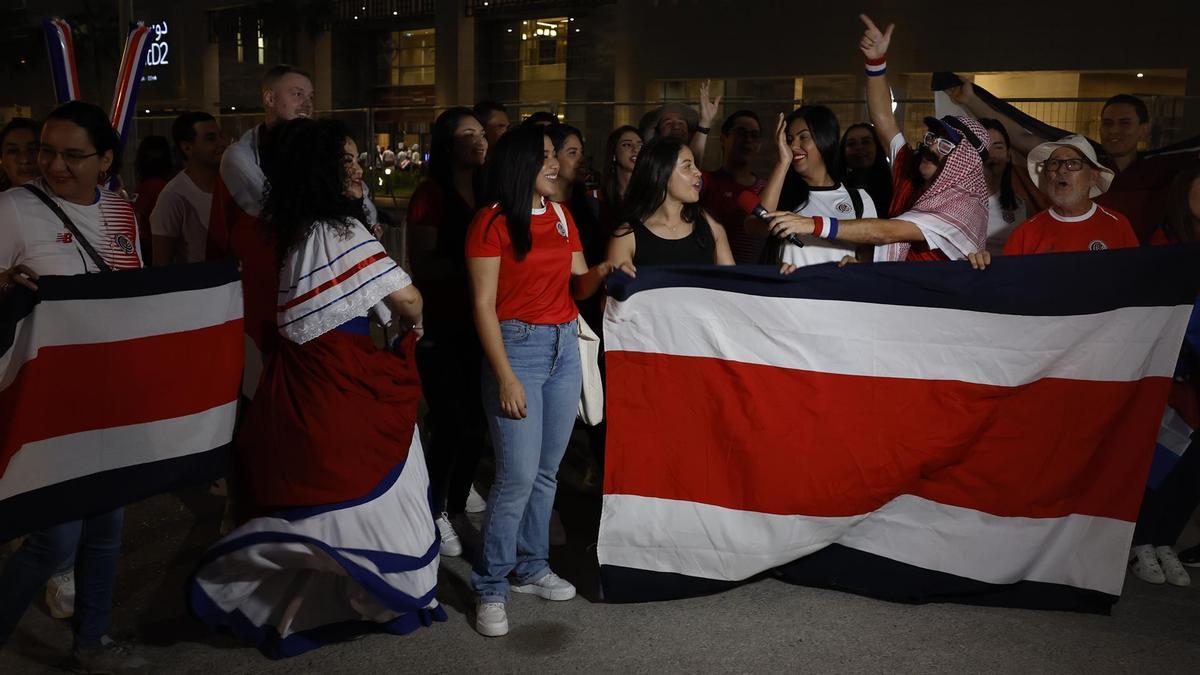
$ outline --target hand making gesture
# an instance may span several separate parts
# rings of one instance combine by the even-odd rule
[[[867,15],[860,14],[860,18],[866,28],[859,43],[860,49],[868,60],[877,60],[882,59],[886,56],[894,28],[894,24],[889,24],[885,31],[881,31]]]

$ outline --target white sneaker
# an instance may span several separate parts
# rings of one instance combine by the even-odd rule
[[[72,618],[74,611],[75,587],[74,572],[72,569],[66,573],[53,576],[46,583],[46,603],[53,618],[58,619]]]
[[[1163,570],[1159,563],[1154,547],[1150,545],[1140,545],[1132,548],[1130,557],[1129,568],[1139,579],[1152,584],[1163,584],[1166,580]]]
[[[460,540],[452,525],[446,512],[442,512],[436,520],[436,524],[441,540],[441,547],[440,551],[441,555],[452,557],[456,557],[461,555],[463,550]]]
[[[478,493],[472,484],[465,505],[465,512],[470,513],[481,513],[485,511],[487,506],[486,500]]]
[[[557,601],[565,601],[574,598],[576,594],[576,588],[570,583],[552,572],[550,572],[537,581],[529,584],[511,586],[511,590],[518,593],[533,594],[548,600]]]
[[[1175,586],[1185,587],[1190,585],[1190,577],[1177,555],[1171,546],[1157,546],[1154,550],[1165,578],[1168,583]]]
[[[509,631],[509,626],[507,618],[505,603],[501,602],[477,602],[476,629],[482,635],[488,637],[496,637],[506,635]]]

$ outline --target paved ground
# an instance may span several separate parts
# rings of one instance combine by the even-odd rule
[[[583,597],[560,604],[520,595],[510,600],[511,635],[498,639],[483,639],[471,629],[472,598],[467,581],[470,570],[463,559],[443,559],[439,598],[448,609],[449,621],[404,637],[376,635],[284,661],[271,661],[227,636],[211,631],[185,614],[183,583],[200,553],[216,538],[222,502],[200,490],[157,497],[129,508],[112,630],[120,637],[133,637],[159,673],[362,673],[406,671],[599,671],[720,672],[762,670],[870,672],[1197,672],[1200,668],[1200,569],[1193,588],[1153,587],[1131,577],[1112,617],[951,605],[904,606],[832,591],[791,586],[769,578],[714,596],[651,604],[611,605],[598,602],[594,546],[600,497],[579,488],[588,457],[577,445],[564,463],[558,506],[567,542],[554,548],[554,568],[579,586]],[[40,602],[29,610],[12,642],[0,653],[0,673],[56,672],[70,642],[69,623],[50,619]],[[1200,539],[1194,527],[1184,541]]]

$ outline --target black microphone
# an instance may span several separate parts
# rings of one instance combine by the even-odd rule
[[[747,191],[742,191],[737,198],[737,203],[740,208],[768,223],[773,219],[765,208],[761,204],[754,193]],[[804,243],[797,234],[793,233],[787,236],[786,240],[790,243],[798,247],[804,247]]]

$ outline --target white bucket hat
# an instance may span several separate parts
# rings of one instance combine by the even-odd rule
[[[1057,141],[1043,143],[1035,147],[1029,154],[1027,160],[1028,172],[1035,185],[1039,183],[1040,174],[1037,169],[1038,165],[1048,159],[1055,150],[1060,147],[1071,147],[1080,152],[1083,156],[1099,173],[1098,185],[1092,187],[1089,193],[1090,198],[1095,198],[1108,190],[1115,175],[1112,170],[1100,164],[1091,143],[1085,137],[1078,135],[1068,135]]]

